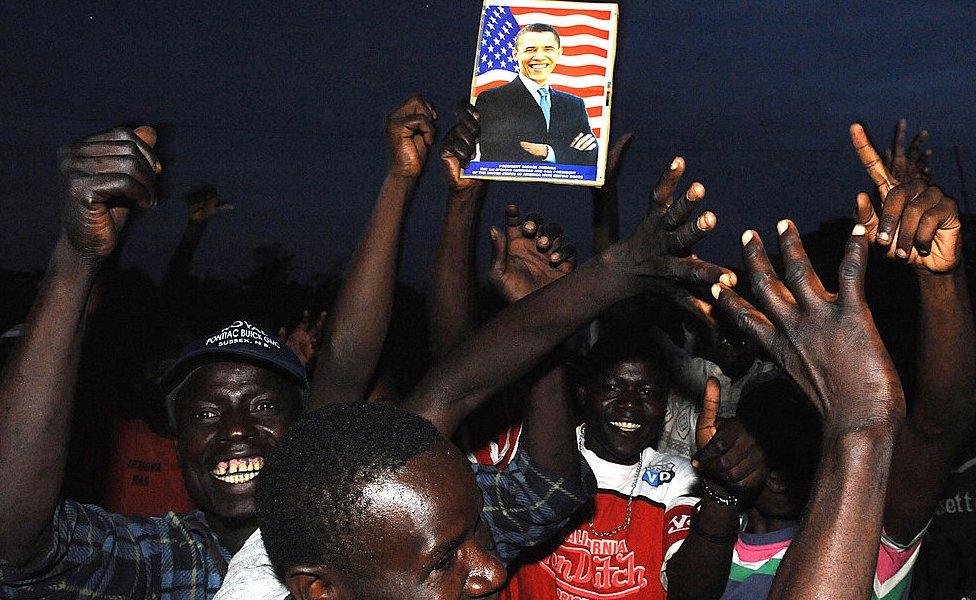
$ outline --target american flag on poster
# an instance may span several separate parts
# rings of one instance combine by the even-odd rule
[[[518,66],[513,54],[516,36],[522,26],[534,23],[545,23],[553,26],[560,34],[563,53],[552,75],[551,84],[555,89],[583,98],[594,134],[598,139],[606,125],[606,104],[610,86],[607,58],[611,51],[612,14],[610,10],[552,8],[499,5],[487,5],[485,9],[482,35],[479,41],[478,61],[473,96],[477,97],[482,91],[508,83],[517,74]]]

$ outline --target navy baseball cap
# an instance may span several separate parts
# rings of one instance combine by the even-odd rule
[[[162,387],[166,395],[166,407],[171,426],[176,430],[175,407],[175,397],[192,373],[200,367],[214,362],[229,361],[246,362],[275,371],[294,381],[302,390],[303,411],[307,400],[308,384],[306,370],[294,352],[281,340],[268,334],[245,320],[237,320],[211,335],[192,342],[186,346],[162,380]]]

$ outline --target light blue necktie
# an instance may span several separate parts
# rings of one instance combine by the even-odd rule
[[[550,103],[549,92],[547,88],[543,87],[538,90],[540,97],[540,106],[545,118],[547,129],[549,129],[550,121]]]

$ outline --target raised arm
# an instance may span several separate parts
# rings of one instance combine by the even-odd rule
[[[593,206],[592,219],[592,229],[593,233],[592,250],[595,256],[619,240],[618,174],[627,148],[633,137],[633,133],[624,133],[615,143],[608,153],[604,185],[599,188],[591,188]]]
[[[441,159],[448,182],[448,198],[440,237],[435,251],[430,293],[428,297],[429,328],[431,349],[436,357],[441,357],[451,350],[474,328],[477,305],[475,297],[476,287],[473,268],[475,231],[487,186],[484,180],[461,178],[462,170],[469,163],[480,135],[480,127],[477,120],[478,114],[472,105],[466,105],[457,111],[458,123],[449,133],[445,141]]]
[[[363,400],[375,373],[388,328],[392,308],[400,237],[408,203],[414,192],[434,137],[435,110],[421,97],[415,94],[395,109],[386,119],[386,134],[390,157],[390,165],[366,231],[347,268],[345,277],[326,323],[314,378],[310,409],[327,404]]]
[[[870,598],[880,542],[883,503],[894,441],[905,413],[904,397],[898,376],[877,332],[864,298],[863,284],[869,244],[863,225],[855,225],[839,270],[840,289],[836,295],[827,292],[812,269],[794,224],[783,220],[777,226],[786,279],[781,281],[773,270],[758,234],[752,230],[743,233],[743,256],[753,291],[763,310],[752,307],[728,287],[713,286],[718,305],[789,374],[823,416],[823,438],[821,462],[801,527],[780,565],[769,598]]]
[[[915,393],[907,420],[896,441],[885,507],[884,529],[893,540],[904,544],[912,541],[932,517],[951,470],[959,446],[971,432],[976,412],[976,342],[972,311],[963,268],[961,226],[956,202],[921,179],[922,168],[916,161],[925,156],[917,150],[918,135],[908,155],[913,159],[905,163],[904,121],[900,121],[896,130],[894,151],[888,153],[894,158],[880,175],[895,185],[884,196],[880,217],[875,211],[867,194],[858,195],[858,220],[866,229],[866,236],[886,249],[887,257],[914,268],[918,280],[920,299],[919,341]],[[866,166],[874,162],[877,155],[858,124],[851,129],[853,139]],[[899,183],[897,169],[913,178]],[[887,233],[882,241],[880,231]]]
[[[494,392],[508,385],[536,364],[568,336],[615,302],[656,287],[667,281],[703,285],[717,281],[723,274],[727,283],[734,283],[734,273],[688,255],[690,247],[716,225],[715,215],[707,212],[689,221],[692,206],[681,201],[671,204],[653,203],[647,215],[632,235],[566,276],[510,306],[478,330],[431,370],[405,401],[405,406],[431,420],[442,432],[453,431],[462,419]],[[663,178],[672,189],[678,182],[670,171]]]
[[[216,215],[234,209],[233,205],[225,203],[215,188],[208,186],[204,186],[189,191],[185,197],[185,201],[187,208],[187,221],[179,243],[170,260],[165,277],[164,285],[167,291],[184,286],[189,279],[192,261],[207,226]]]
[[[576,249],[571,245],[563,243],[562,228],[558,223],[546,222],[540,214],[532,213],[522,219],[517,205],[508,205],[505,210],[505,231],[492,227],[493,250],[488,279],[502,298],[510,304],[556,281],[572,271],[575,264]],[[575,417],[569,392],[566,368],[561,351],[554,351],[533,374],[524,397],[520,443],[536,465],[563,478],[576,487],[580,486],[580,461],[575,430]]]
[[[733,547],[738,537],[740,502],[758,492],[765,480],[767,472],[764,456],[757,442],[737,419],[718,420],[722,394],[718,380],[711,378],[706,381],[702,401],[702,411],[697,424],[696,437],[697,452],[692,463],[703,482],[703,495],[691,522],[690,532],[675,555],[667,561],[668,598],[675,599],[687,598],[694,599],[720,598],[728,583]]]
[[[135,130],[117,128],[61,148],[60,163],[63,216],[61,233],[28,320],[25,336],[5,367],[0,382],[0,481],[4,482],[0,489],[0,561],[20,567],[45,553],[64,474],[85,305],[100,265],[115,249],[132,204],[150,206],[155,203],[155,174],[161,170],[154,152],[155,132],[148,127]]]

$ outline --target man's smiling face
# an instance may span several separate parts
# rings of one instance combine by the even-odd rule
[[[519,35],[514,53],[515,58],[519,65],[520,72],[529,79],[541,85],[546,85],[562,53],[562,49],[559,41],[553,33],[547,31],[541,32],[524,31]]]
[[[270,449],[277,443],[301,412],[301,395],[297,386],[276,372],[247,363],[233,362],[218,362],[202,366],[192,373],[180,393],[177,408],[177,446],[185,482],[191,498],[206,512],[225,520],[253,517],[255,480]]]
[[[667,403],[668,378],[666,372],[644,359],[624,359],[603,367],[591,376],[583,392],[584,414],[586,425],[586,445],[602,459],[621,464],[636,464],[641,451],[657,442],[662,429]]]

